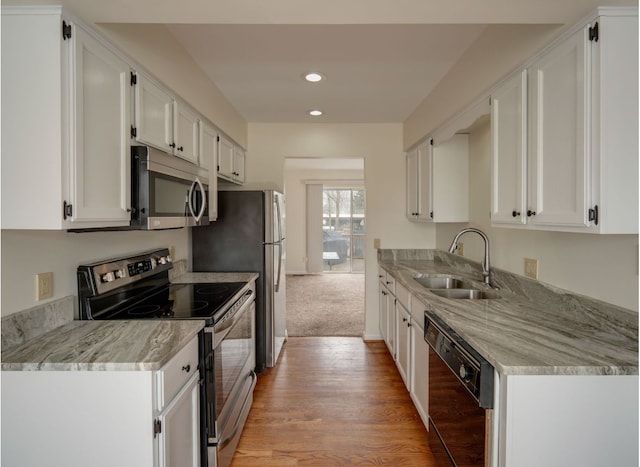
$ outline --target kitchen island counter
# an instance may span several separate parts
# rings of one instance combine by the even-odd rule
[[[503,375],[638,375],[638,314],[632,311],[560,289],[497,269],[492,271],[492,279],[501,298],[485,300],[448,299],[438,296],[419,284],[413,277],[418,274],[452,274],[474,282],[474,288],[484,289],[479,264],[439,250],[380,250],[378,255],[379,265],[405,287],[426,309],[430,309],[472,346]]]

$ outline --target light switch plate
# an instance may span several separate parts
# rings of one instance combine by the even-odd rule
[[[50,298],[53,296],[53,272],[47,272],[45,273],[41,273],[36,275],[36,300],[38,301]]]
[[[525,276],[534,279],[538,279],[538,260],[529,258],[524,258],[524,272]]]
[[[380,249],[380,239],[378,238],[374,238],[373,243],[374,249]]]
[[[458,242],[457,245],[456,253],[460,256],[464,256],[464,245],[462,242]]]

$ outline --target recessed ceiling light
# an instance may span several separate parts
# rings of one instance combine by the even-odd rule
[[[307,73],[304,75],[304,79],[309,82],[315,83],[320,81],[324,79],[324,77],[322,74],[315,72],[309,72],[311,73]]]
[[[321,110],[317,109],[313,109],[308,111],[308,114],[312,116],[320,116],[324,113]]]

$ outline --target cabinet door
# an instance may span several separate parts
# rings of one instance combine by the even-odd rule
[[[175,144],[174,153],[178,156],[198,165],[199,151],[199,121],[198,116],[185,105],[177,101],[174,101],[173,112],[173,118],[174,140]]]
[[[387,296],[387,336],[386,343],[390,353],[395,361],[396,355],[396,338],[397,340],[396,331],[396,315],[395,298],[390,293]]]
[[[526,87],[526,70],[504,83],[491,97],[491,222],[495,224],[525,224],[527,219],[526,212],[526,116],[527,112]]]
[[[535,225],[558,226],[588,226],[588,203],[590,196],[588,192],[588,122],[587,113],[589,54],[588,28],[584,28],[551,50],[529,68],[529,199],[530,223]]]
[[[126,225],[130,219],[130,112],[131,98],[129,65],[81,28],[77,27],[73,35],[74,45],[73,66],[75,77],[72,92],[74,113],[73,120],[75,142],[72,146],[70,170],[72,215],[72,222],[95,221],[104,226]]]
[[[217,219],[218,209],[218,192],[217,169],[218,162],[217,151],[217,133],[213,127],[201,121],[200,122],[200,165],[208,170],[209,176],[209,203],[208,208],[209,216],[209,220],[213,221]]]
[[[234,163],[234,144],[221,135],[218,135],[218,175],[233,181]]]
[[[469,159],[468,140],[468,134],[456,134],[449,139],[435,146],[430,146],[430,179],[422,185],[429,183],[429,219],[435,222],[468,222],[468,211],[469,199],[468,192],[469,181],[468,172]]]
[[[158,441],[159,452],[158,457],[158,467],[200,467],[200,457],[199,406],[199,375],[197,372],[167,406],[158,419],[160,423],[160,431]]]
[[[169,153],[173,151],[174,142],[173,135],[173,97],[143,75],[139,73],[136,76],[137,82],[135,86],[135,111],[136,141],[156,148]]]
[[[246,156],[244,151],[235,145],[234,150],[234,171],[233,169],[234,180],[240,183],[245,183],[245,160]]]
[[[418,156],[418,175],[417,190],[418,200],[417,219],[429,221],[433,219],[432,176],[433,178],[432,152],[433,148],[431,139],[429,141],[421,145],[417,148]]]
[[[416,147],[406,154],[406,217],[411,220],[416,220],[418,213],[418,151]]]
[[[379,288],[379,325],[381,334],[386,343],[388,339],[388,292],[380,283]]]
[[[411,376],[410,395],[426,428],[428,425],[428,345],[424,339],[424,333],[422,328],[417,321],[412,319],[411,334],[411,354],[410,358],[411,364]]]
[[[409,313],[396,299],[396,315],[397,331],[396,354],[396,362],[398,370],[408,390],[411,382],[410,365],[411,333],[410,334],[411,322]]]

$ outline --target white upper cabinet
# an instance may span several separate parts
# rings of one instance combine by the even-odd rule
[[[174,154],[193,163],[198,164],[199,154],[199,119],[196,113],[189,109],[187,105],[174,100],[173,107],[173,114],[174,122],[173,127],[174,131],[173,140],[175,144],[174,150]]]
[[[527,213],[531,225],[577,227],[589,226],[588,209],[589,198],[588,193],[588,126],[587,111],[588,105],[589,47],[588,28],[579,31],[552,49],[529,67],[529,166],[529,190]]]
[[[223,135],[218,135],[218,175],[221,179],[239,184],[245,183],[245,154],[243,150]]]
[[[172,153],[174,145],[173,124],[173,100],[172,96],[144,75],[137,72],[134,79],[135,99],[135,122],[134,137],[137,142],[151,146],[168,153]]]
[[[245,182],[245,161],[246,155],[244,150],[238,146],[234,146],[234,181],[241,184]]]
[[[218,182],[216,174],[218,164],[217,141],[217,131],[210,125],[200,120],[200,149],[201,153],[200,162],[201,167],[207,169],[209,173],[208,197],[208,206],[209,220],[213,221],[217,219],[218,211]]]
[[[188,105],[176,99],[172,95],[143,74],[137,72],[134,79],[135,97],[135,127],[133,133],[136,141],[175,155],[194,163],[198,164],[199,150],[199,117]]]
[[[419,200],[418,189],[418,149],[415,148],[407,152],[406,159],[406,216],[411,220],[415,220],[419,213],[418,200]]]
[[[492,95],[492,225],[497,226],[524,226],[531,229],[595,233],[638,234],[638,27],[637,10],[624,8],[602,8],[589,24],[583,24],[543,52],[527,69],[504,83]]]
[[[526,185],[526,105],[527,101],[526,88],[526,71],[522,71],[499,87],[491,96],[491,219],[493,224],[524,224],[526,220],[526,199],[525,195]]]
[[[406,167],[407,197],[407,215],[410,220],[440,222],[464,222],[468,220],[468,139],[467,135],[455,135],[448,140],[434,147],[432,138],[426,141],[407,153]]]
[[[75,141],[71,153],[73,170],[70,197],[73,201],[71,217],[73,222],[80,221],[109,221],[128,223],[130,219],[130,140],[129,136],[131,99],[130,70],[128,63],[118,57],[80,27],[76,27],[73,39],[75,83],[73,95],[75,106]]]
[[[130,182],[129,169],[130,147],[130,69],[127,63],[110,47],[63,15],[60,7],[24,8],[3,7],[2,16],[2,227],[9,229],[66,229],[108,227],[128,225],[130,218]],[[28,41],[16,40],[26,34],[30,35]]]

